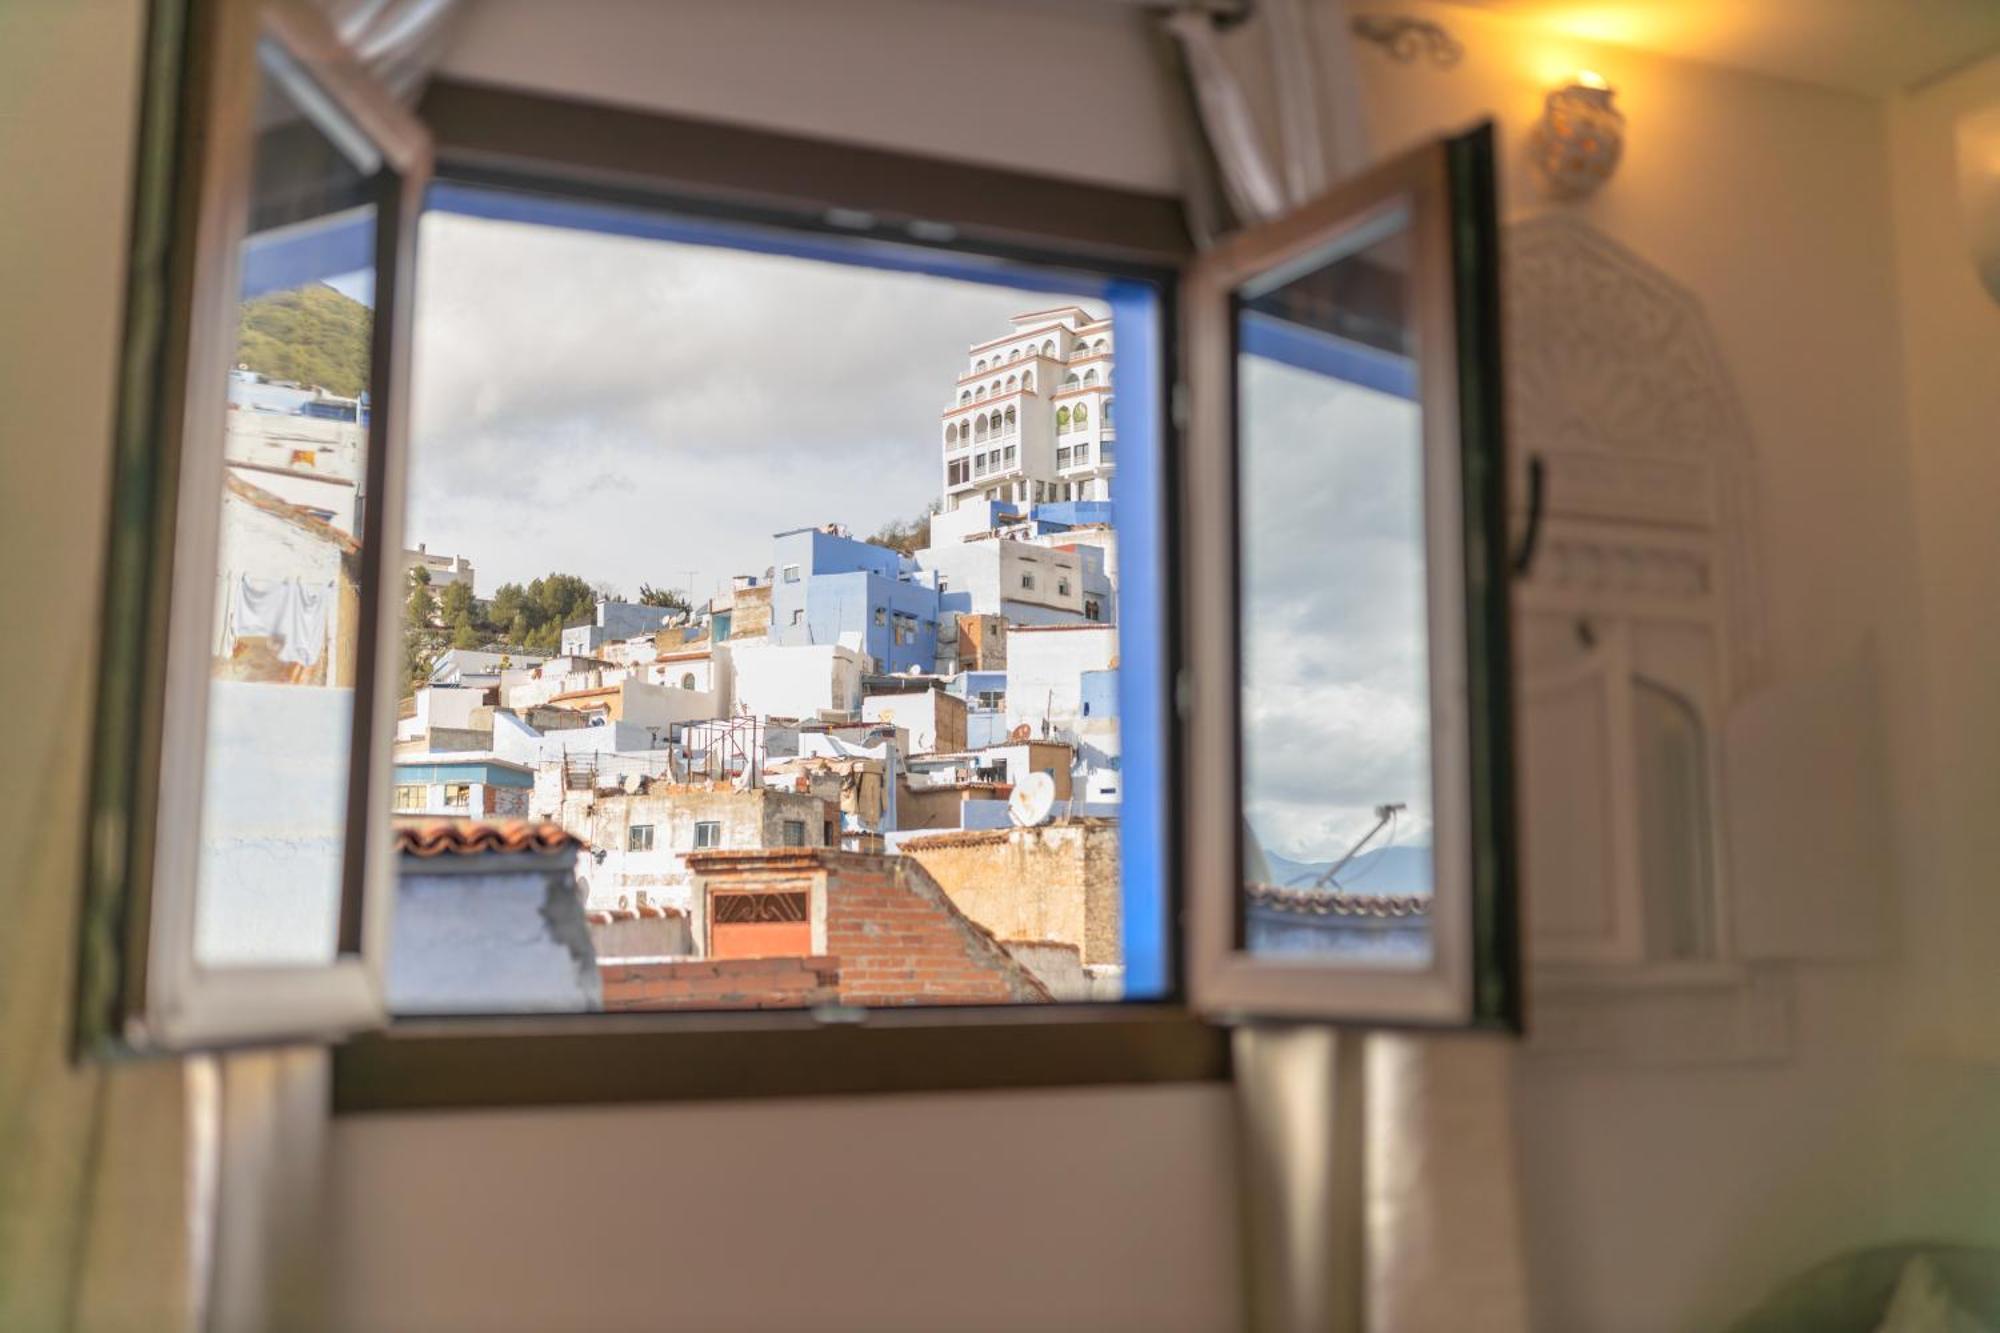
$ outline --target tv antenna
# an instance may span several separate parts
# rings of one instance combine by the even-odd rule
[[[1312,887],[1316,891],[1327,889],[1330,884],[1338,888],[1336,877],[1398,814],[1406,809],[1406,803],[1387,803],[1375,806],[1376,824],[1365,834],[1342,856],[1316,879]]]

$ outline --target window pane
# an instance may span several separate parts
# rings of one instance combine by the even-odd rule
[[[1250,952],[1413,967],[1429,963],[1432,825],[1423,450],[1406,295],[1409,251],[1405,217],[1375,223],[1366,236],[1239,296],[1237,329],[1242,775],[1245,830],[1244,944]]]
[[[575,841],[574,890],[609,1009],[760,1003],[895,1005],[1155,998],[1161,985],[1126,986],[1118,520],[1110,464],[1075,458],[1098,499],[1055,503],[1059,402],[1029,379],[992,379],[1010,340],[1111,331],[1110,287],[1015,286],[923,271],[913,262],[839,262],[819,240],[804,254],[776,236],[568,205],[528,207],[496,193],[460,191],[479,216],[433,211],[422,224],[409,536],[479,573],[405,625],[408,701],[399,765],[464,761],[519,768],[529,818],[558,825]],[[551,997],[508,996],[488,1007],[570,1007]],[[1102,385],[1120,372],[1109,354],[1093,362]],[[588,220],[589,228],[547,225],[559,213]]]
[[[195,953],[203,965],[300,965],[330,961],[338,948],[361,621],[360,553],[368,496],[368,437],[378,191],[384,179],[374,152],[276,48],[263,48],[248,239],[240,251],[241,287],[227,426],[219,442],[223,460],[220,542],[207,714]]]

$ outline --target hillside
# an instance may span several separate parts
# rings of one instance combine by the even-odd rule
[[[1421,894],[1431,892],[1434,885],[1431,848],[1423,845],[1400,845],[1367,850],[1355,857],[1340,877],[1342,887],[1355,894],[1376,895]],[[1331,865],[1331,861],[1307,863],[1296,862],[1275,853],[1265,853],[1274,881],[1289,887],[1307,887]]]
[[[336,395],[354,397],[367,387],[372,310],[322,283],[264,295],[243,304],[236,362],[275,380],[290,380],[304,386],[316,386]]]

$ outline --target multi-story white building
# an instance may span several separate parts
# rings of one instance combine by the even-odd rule
[[[958,381],[941,425],[942,507],[948,511],[976,499],[1032,504],[1074,500],[1108,500],[1115,463],[1112,421],[1112,323],[1072,306],[1015,315],[1011,334],[969,348],[966,372]]]

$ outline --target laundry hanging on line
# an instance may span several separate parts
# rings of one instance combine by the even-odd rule
[[[317,665],[325,650],[335,590],[333,583],[314,583],[299,579],[264,579],[245,574],[231,581],[223,654],[232,655],[238,638],[264,637],[269,640],[279,661],[310,668]]]

